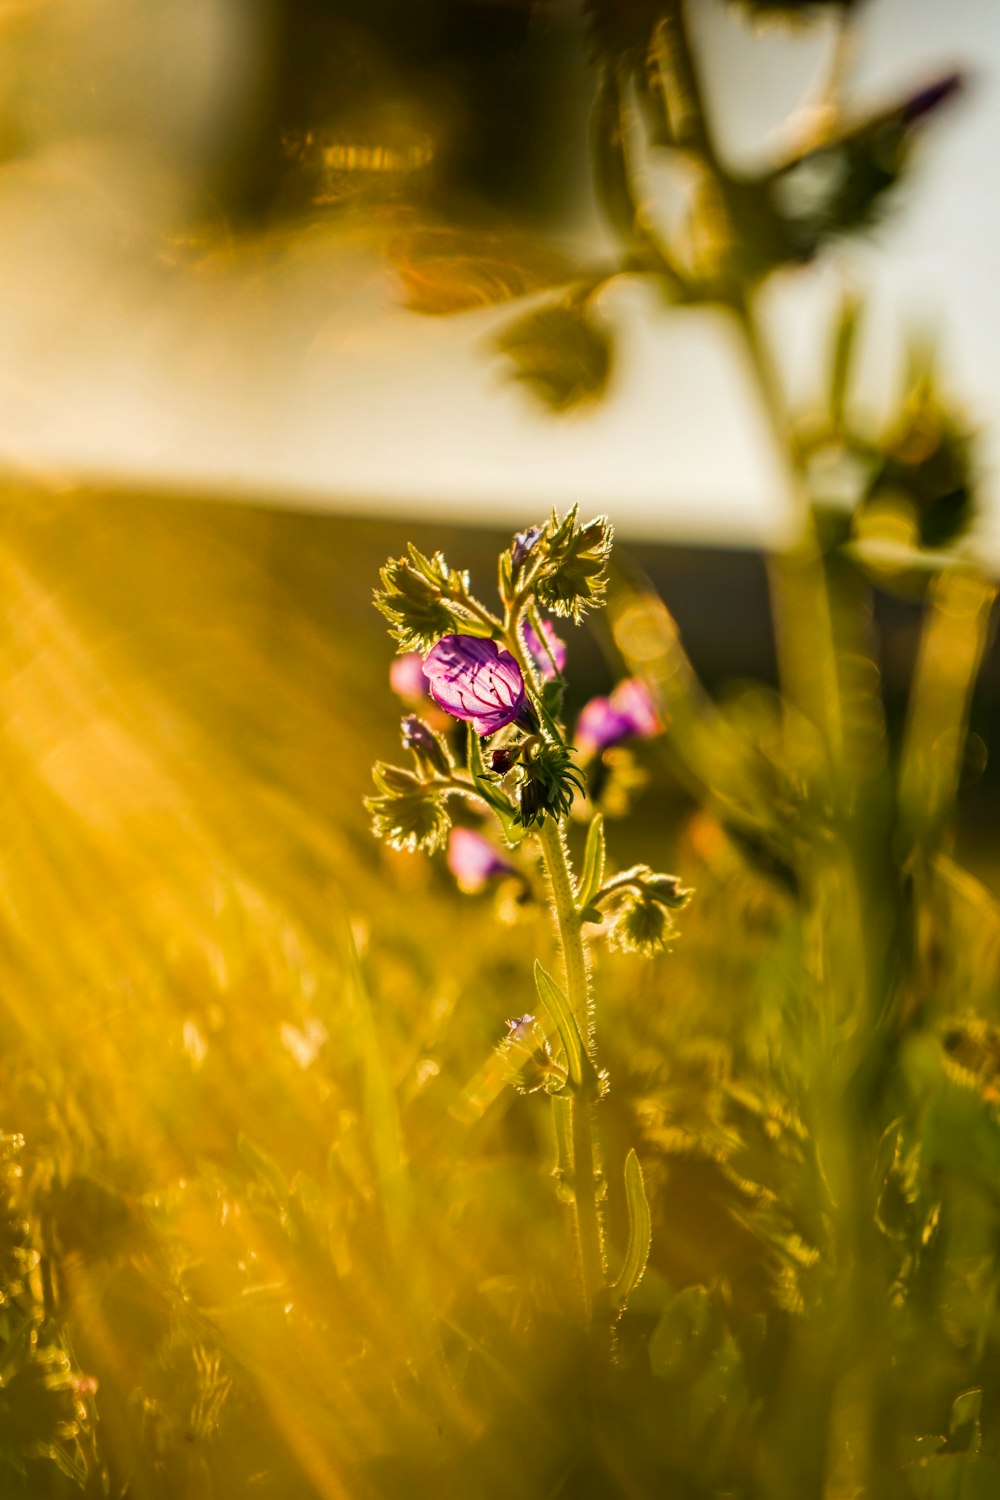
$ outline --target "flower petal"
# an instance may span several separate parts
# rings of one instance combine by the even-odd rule
[[[454,717],[471,722],[479,736],[488,735],[514,721],[522,711],[525,699],[525,690],[521,671],[512,655],[491,639],[451,634],[438,641],[424,660],[424,673],[435,701]]]

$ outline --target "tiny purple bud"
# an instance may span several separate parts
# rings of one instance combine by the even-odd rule
[[[475,894],[484,889],[490,880],[496,877],[512,873],[513,867],[505,860],[485,837],[473,830],[461,827],[453,827],[449,836],[447,855],[447,863],[461,890],[469,894]]]
[[[936,110],[938,106],[962,90],[965,85],[965,77],[959,72],[955,71],[945,75],[911,95],[905,102],[902,108],[903,118],[906,123],[911,123]]]
[[[402,719],[401,734],[403,747],[414,754],[421,769],[442,775],[447,775],[450,769],[444,744],[432,730],[417,715],[409,714]]]
[[[454,717],[470,722],[478,735],[487,736],[517,720],[524,712],[526,696],[522,674],[513,656],[491,639],[462,635],[449,635],[440,639],[424,659],[423,669],[434,701]]]
[[[631,738],[649,738],[661,733],[663,726],[645,683],[639,678],[629,678],[619,683],[609,697],[594,697],[584,706],[576,725],[574,740],[578,750],[584,756],[593,755]]]
[[[565,644],[557,635],[550,621],[542,620],[542,641],[529,622],[525,619],[522,623],[522,636],[528,652],[544,681],[552,681],[564,670],[567,653]]]
[[[423,669],[423,658],[419,652],[413,651],[396,657],[390,667],[389,677],[392,690],[405,701],[417,703],[426,698],[428,693],[428,686]]]
[[[512,550],[513,567],[516,571],[520,567],[537,544],[543,534],[543,528],[537,526],[529,528],[523,532],[516,534]]]

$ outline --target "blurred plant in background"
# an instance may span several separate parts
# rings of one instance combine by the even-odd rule
[[[363,625],[383,531],[360,522],[324,548],[320,520],[100,499],[13,488],[5,508],[0,914],[3,1146],[0,1308],[0,1494],[93,1497],[644,1496],[762,1500],[986,1500],[1000,1480],[1000,915],[995,898],[958,858],[958,795],[987,748],[969,729],[996,591],[965,543],[977,502],[973,436],[940,387],[930,350],[916,341],[896,412],[880,427],[858,416],[852,390],[861,298],[846,294],[833,334],[823,411],[784,410],[757,307],[764,282],[814,260],[885,213],[919,136],[959,87],[953,71],[860,119],[845,102],[845,45],[821,100],[772,169],[741,176],[719,156],[681,0],[590,0],[583,10],[594,67],[593,180],[614,238],[605,264],[525,269],[501,231],[469,280],[463,256],[400,254],[413,304],[434,312],[532,294],[498,334],[513,374],[557,413],[595,404],[614,378],[615,331],[596,299],[613,277],[640,277],[672,305],[720,307],[740,330],[799,505],[797,539],[769,564],[779,684],[745,683],[711,695],[699,680],[669,608],[634,566],[611,568],[609,524],[555,516],[500,551],[498,616],[425,539],[384,566],[378,601],[394,632],[406,767],[381,759],[385,659]],[[423,157],[385,157],[386,141],[319,139],[315,119],[285,142],[307,175],[424,169]],[[561,625],[606,602],[616,686],[574,703]],[[888,594],[907,600],[918,628],[902,718],[888,699],[879,606]],[[698,889],[675,949],[659,952],[683,890],[641,861],[652,851]],[[642,168],[660,154],[676,176],[682,211],[662,219]],[[744,13],[798,25],[857,6],[746,4]],[[600,996],[600,1067],[593,1054],[584,927],[619,940],[588,945]],[[535,960],[550,953],[555,912],[566,987]],[[553,1188],[575,1208],[578,1253],[553,1207]],[[611,820],[623,870],[604,874],[604,824]],[[371,839],[362,805],[373,748],[377,761]]]

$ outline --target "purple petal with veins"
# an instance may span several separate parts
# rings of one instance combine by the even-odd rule
[[[519,666],[513,656],[491,639],[461,635],[450,635],[442,638],[424,658],[423,669],[434,701],[454,717],[472,723],[475,732],[481,736],[489,735],[518,719],[525,707],[525,686]]]

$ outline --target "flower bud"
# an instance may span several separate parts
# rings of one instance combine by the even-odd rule
[[[443,799],[411,772],[401,768],[377,762],[372,773],[377,788],[382,795],[365,799],[365,805],[372,817],[372,832],[392,848],[411,852],[420,849],[430,855],[444,846],[452,823]]]
[[[515,575],[528,560],[542,536],[544,528],[535,526],[529,528],[523,532],[517,533],[511,548],[513,570]]]
[[[630,892],[616,919],[610,935],[613,945],[625,951],[651,956],[664,946],[665,940],[672,929],[670,918],[663,906],[643,895]]]
[[[659,874],[650,876],[644,883],[644,891],[652,900],[669,909],[680,909],[688,903],[692,894],[691,889],[682,887],[676,876]]]
[[[547,558],[539,570],[535,585],[536,599],[541,606],[557,615],[570,618],[579,623],[586,611],[602,603],[607,585],[607,568],[614,532],[607,517],[601,516],[581,527],[577,523],[578,508],[574,506],[561,523],[553,512],[540,545],[544,547]]]
[[[556,1067],[545,1035],[533,1016],[525,1015],[508,1020],[508,1032],[498,1049],[503,1057],[516,1069],[515,1087],[522,1093],[535,1092],[561,1078],[561,1071]]]
[[[429,559],[411,546],[408,558],[390,559],[380,571],[381,587],[375,590],[374,599],[377,608],[390,621],[390,632],[402,651],[427,651],[440,637],[456,630],[460,619],[446,599],[450,596],[460,596],[467,582],[465,574],[452,574],[440,553]]]
[[[403,747],[412,753],[418,768],[424,775],[448,776],[452,768],[446,747],[442,739],[423,721],[415,715],[408,715],[402,720],[401,727]]]
[[[508,744],[494,748],[491,752],[490,759],[490,766],[492,771],[499,776],[505,776],[520,759],[523,747],[522,742],[513,742]]]
[[[572,761],[569,749],[559,741],[543,741],[535,747],[522,763],[523,777],[517,789],[518,811],[516,821],[523,827],[543,824],[546,813],[558,818],[568,815],[577,794],[585,795],[585,788],[582,774]]]

